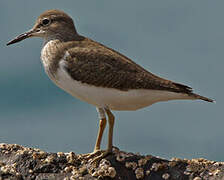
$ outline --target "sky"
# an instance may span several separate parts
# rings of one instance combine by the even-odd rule
[[[215,99],[217,103],[209,103],[201,101],[173,101],[158,103],[137,111],[129,111],[115,112],[114,145],[122,150],[144,154],[150,154],[168,159],[172,157],[187,158],[205,158],[218,161],[224,161],[223,151],[224,147],[223,139],[224,133],[223,103],[224,97],[223,93],[224,87],[223,79],[224,75],[223,71],[224,63],[223,59],[224,25],[223,21],[224,13],[223,9],[224,1],[194,0],[181,1],[177,0],[154,0],[150,1],[122,0],[106,1],[92,0],[62,1],[58,0],[50,1],[28,1],[24,0],[16,1],[0,0],[0,7],[0,55],[0,143],[13,143],[42,149],[51,152],[61,151],[66,152],[73,151],[77,153],[87,153],[93,151],[98,128],[98,117],[95,107],[72,97],[52,83],[44,72],[40,59],[40,52],[43,41],[35,37],[7,47],[6,43],[16,36],[30,29],[39,15],[47,9],[59,9],[65,11],[73,18],[79,34],[86,36],[120,52],[133,60],[151,72],[164,78],[192,87],[196,93]],[[107,130],[103,140],[102,149],[106,149],[107,137]]]

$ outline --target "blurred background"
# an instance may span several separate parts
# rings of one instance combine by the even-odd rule
[[[115,112],[116,119],[114,133],[114,145],[125,151],[138,152],[142,154],[150,154],[167,158],[175,157],[184,158],[196,158],[203,157],[211,160],[224,161],[224,145],[223,141],[224,133],[224,120],[223,116],[224,98],[223,70],[224,64],[223,57],[224,33],[224,1],[194,0],[183,1],[175,0],[156,0],[150,1],[122,0],[105,1],[93,0],[80,0],[28,1],[24,0],[16,1],[0,0],[0,7],[0,88],[0,142],[13,143],[34,147],[53,152],[61,151],[66,152],[73,151],[77,153],[87,153],[92,151],[95,143],[98,126],[98,117],[94,107],[70,96],[52,83],[46,75],[40,61],[41,39],[30,39],[14,45],[7,47],[6,43],[17,35],[26,31],[32,27],[37,17],[47,9],[60,9],[72,16],[74,20],[79,33],[102,43],[126,55],[153,73],[168,79],[193,87],[196,93],[215,99],[218,103],[214,104],[200,101],[174,101],[159,103],[141,110],[130,112]],[[106,148],[107,136],[107,130],[104,135],[102,148]]]

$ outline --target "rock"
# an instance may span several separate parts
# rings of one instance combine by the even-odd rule
[[[100,161],[99,163],[91,163],[91,159],[88,159],[85,154],[75,154],[74,152],[66,153],[61,152],[55,153],[51,153],[45,152],[39,149],[32,148],[28,148],[15,144],[0,144],[0,180],[43,180],[43,179],[50,180],[70,180],[74,179],[85,180],[95,180],[99,179],[108,180],[112,179],[117,180],[133,180],[137,179],[148,180],[198,180],[202,179],[211,180],[224,180],[224,162],[219,162],[211,161],[204,159],[194,159],[190,160],[174,158],[170,160],[167,160],[149,155],[145,156],[133,153],[128,153],[115,148],[113,149],[113,153]]]

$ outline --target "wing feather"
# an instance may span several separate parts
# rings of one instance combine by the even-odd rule
[[[67,70],[71,77],[76,80],[85,83],[97,86],[111,88],[116,88],[125,91],[131,89],[145,89],[166,90],[174,92],[189,93],[193,92],[190,87],[161,78],[149,72],[140,66],[135,63],[131,60],[123,55],[117,52],[98,43],[93,45],[72,48],[67,50],[69,54],[65,59],[68,64]]]

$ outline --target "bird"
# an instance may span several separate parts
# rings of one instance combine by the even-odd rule
[[[84,36],[80,35],[77,31],[72,18],[67,14],[60,10],[52,9],[44,12],[38,17],[32,29],[27,32],[23,33],[6,44],[10,45],[31,37],[41,37],[44,41],[41,53],[41,60],[46,73],[53,82],[62,89],[73,96],[96,107],[99,118],[99,128],[93,152],[88,154],[91,156],[100,152],[96,159],[100,159],[112,153],[113,143],[113,131],[115,119],[112,111],[132,111],[140,109],[161,101],[178,100],[203,100],[209,102],[214,102],[214,100],[194,93],[191,87],[165,79],[151,73],[124,55],[104,45]],[[101,142],[104,130],[108,121],[109,126],[107,150],[101,150]]]

